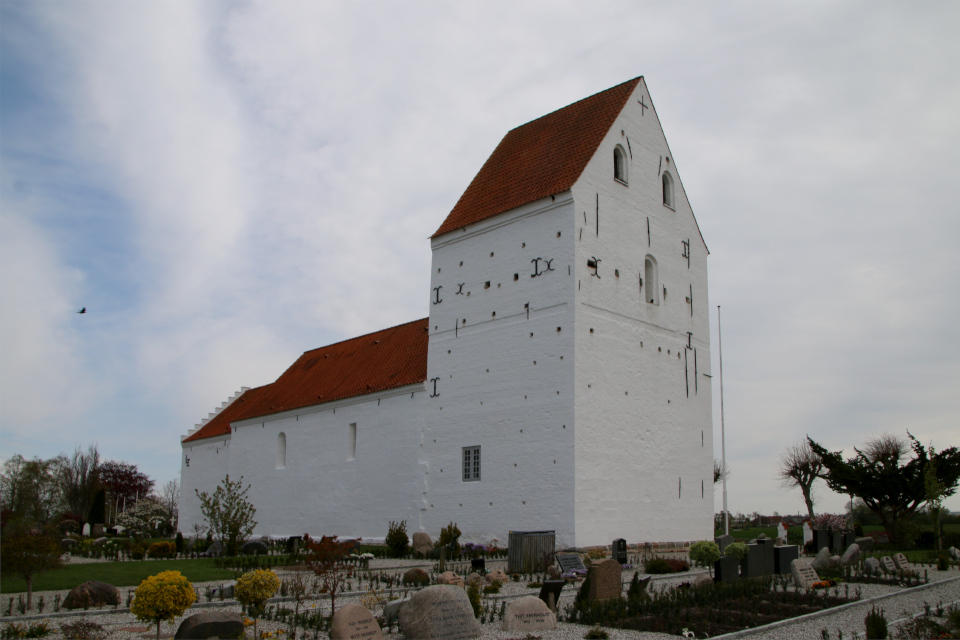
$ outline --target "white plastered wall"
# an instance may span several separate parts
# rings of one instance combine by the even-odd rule
[[[435,377],[437,395],[425,399],[422,461],[428,490],[422,505],[421,528],[433,535],[451,521],[458,523],[464,541],[489,542],[494,539],[505,546],[509,530],[557,530],[559,544],[574,544],[573,499],[573,336],[572,203],[568,193],[542,200],[434,239],[431,288],[441,287],[439,304],[435,288],[431,296],[427,395],[432,394]],[[462,481],[462,449],[471,446],[481,446],[481,481]]]
[[[608,544],[620,536],[631,542],[678,542],[711,538],[713,511],[711,393],[707,275],[707,253],[647,90],[642,80],[572,191],[577,206],[576,279],[576,535],[578,545]],[[655,257],[659,274],[658,304],[646,303],[640,283],[647,254]],[[627,185],[613,179],[613,152],[618,144],[626,151]],[[674,187],[674,208],[662,204],[661,172],[670,170]],[[599,278],[586,262],[599,258]]]

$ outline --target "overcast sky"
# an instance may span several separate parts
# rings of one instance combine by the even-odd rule
[[[804,508],[799,492],[779,489],[775,477],[777,454],[808,434],[831,450],[851,449],[878,432],[911,433],[938,448],[960,445],[960,214],[960,3],[954,2],[290,2],[25,2],[2,0],[0,4],[0,199],[0,428],[1,455],[50,456],[96,441],[104,458],[132,461],[161,484],[179,475],[179,437],[239,388],[270,383],[304,350],[425,316],[429,310],[429,235],[434,232],[502,136],[511,128],[638,75],[644,75],[708,248],[714,358],[716,454],[721,454],[716,306],[721,304],[730,511],[796,513]],[[821,486],[819,509],[838,512],[846,500]],[[946,503],[960,511],[960,495]]]

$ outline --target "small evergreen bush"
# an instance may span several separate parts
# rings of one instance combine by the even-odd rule
[[[882,609],[877,609],[873,606],[870,612],[866,615],[865,622],[866,636],[867,640],[883,640],[887,638],[888,633],[887,626],[887,622]]]
[[[715,542],[703,540],[694,543],[690,548],[689,554],[690,558],[699,566],[704,567],[712,567],[715,562],[721,557],[719,546]]]
[[[150,545],[147,551],[147,555],[151,558],[157,559],[162,558],[174,558],[176,554],[176,545],[172,542],[155,542]]]
[[[747,545],[742,542],[735,542],[730,544],[725,548],[724,553],[729,556],[737,557],[741,561],[746,558],[748,551]]]
[[[475,582],[469,586],[467,590],[467,594],[474,612],[475,618],[479,618],[482,611],[482,607],[480,591],[478,582]]]
[[[385,539],[385,544],[389,549],[392,557],[397,558],[402,558],[407,552],[409,544],[409,539],[406,527],[406,521],[396,522],[390,521],[388,533]]]
[[[459,539],[461,535],[461,532],[456,523],[451,522],[448,526],[441,529],[440,535],[435,545],[436,548],[449,547],[453,551],[457,553],[460,551]]]
[[[608,632],[598,625],[593,627],[585,634],[584,638],[588,640],[594,639],[603,640],[610,638]]]

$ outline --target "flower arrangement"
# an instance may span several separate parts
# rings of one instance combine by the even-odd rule
[[[821,580],[813,583],[811,586],[812,589],[817,589],[835,587],[838,583],[834,580],[826,579],[828,580]]]

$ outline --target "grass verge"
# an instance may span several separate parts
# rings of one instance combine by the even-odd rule
[[[94,580],[105,582],[118,587],[138,586],[142,580],[163,571],[174,570],[180,572],[192,582],[200,582],[220,580],[233,580],[234,571],[215,568],[213,558],[201,559],[111,562],[68,565],[64,568],[39,574],[34,577],[33,591],[72,589],[85,581]],[[14,593],[27,591],[24,580],[19,575],[0,572],[0,593]]]

